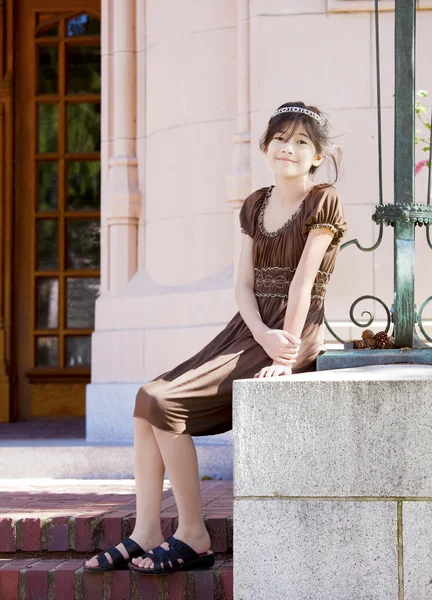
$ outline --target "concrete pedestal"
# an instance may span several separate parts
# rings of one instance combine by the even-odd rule
[[[432,366],[392,365],[311,373],[278,380],[243,380],[234,383],[234,580],[236,600],[268,599],[279,600],[421,600],[431,599],[432,557]]]

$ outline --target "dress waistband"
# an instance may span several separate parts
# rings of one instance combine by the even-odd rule
[[[260,269],[256,268],[254,270],[255,275],[254,286],[255,296],[262,297],[288,298],[289,290],[292,281],[296,272],[296,268],[286,267],[264,267]],[[325,300],[326,287],[329,281],[331,273],[322,271],[318,271],[311,293],[311,298]]]

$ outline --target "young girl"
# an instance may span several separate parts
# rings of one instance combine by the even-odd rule
[[[231,429],[232,381],[244,378],[285,376],[313,369],[316,358],[324,349],[323,326],[325,290],[335,265],[339,244],[346,228],[343,206],[332,184],[313,184],[312,176],[326,158],[332,160],[338,177],[338,163],[331,150],[327,120],[316,107],[296,102],[284,104],[273,113],[260,145],[275,175],[275,185],[257,190],[246,199],[240,213],[243,241],[235,293],[239,311],[222,332],[194,357],[142,387],[137,394],[134,416],[135,438],[134,442],[137,510],[135,528],[130,538],[85,563],[86,570],[99,571],[126,567],[144,573],[162,573],[182,569],[210,567],[214,564],[214,556],[210,549],[210,540],[202,515],[196,450],[191,436],[218,434]],[[160,511],[165,467],[171,483],[179,514],[179,525],[174,536],[164,541],[160,527]]]

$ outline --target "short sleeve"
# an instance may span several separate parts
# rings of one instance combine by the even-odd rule
[[[316,191],[321,195],[312,194],[309,213],[306,217],[304,225],[304,232],[306,236],[311,229],[320,228],[326,228],[332,231],[334,235],[330,247],[338,246],[346,232],[347,226],[343,204],[336,190],[333,186],[327,186]]]
[[[244,200],[242,207],[241,207],[239,216],[241,231],[253,238],[255,234],[258,214],[263,200],[264,195],[268,188],[263,188],[254,192]]]

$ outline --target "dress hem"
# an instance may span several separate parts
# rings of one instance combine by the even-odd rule
[[[153,424],[150,420],[145,417],[138,415],[134,413],[132,417],[142,419],[146,421],[153,427],[154,427],[160,431],[166,432],[175,435],[186,435],[195,436],[197,435],[200,436],[204,434],[200,433],[210,428],[208,427],[202,428],[194,431],[192,434],[187,431],[179,432],[167,429],[164,429]],[[219,422],[218,425],[230,422],[232,419],[232,417]],[[216,434],[207,434],[210,435],[218,435]]]

